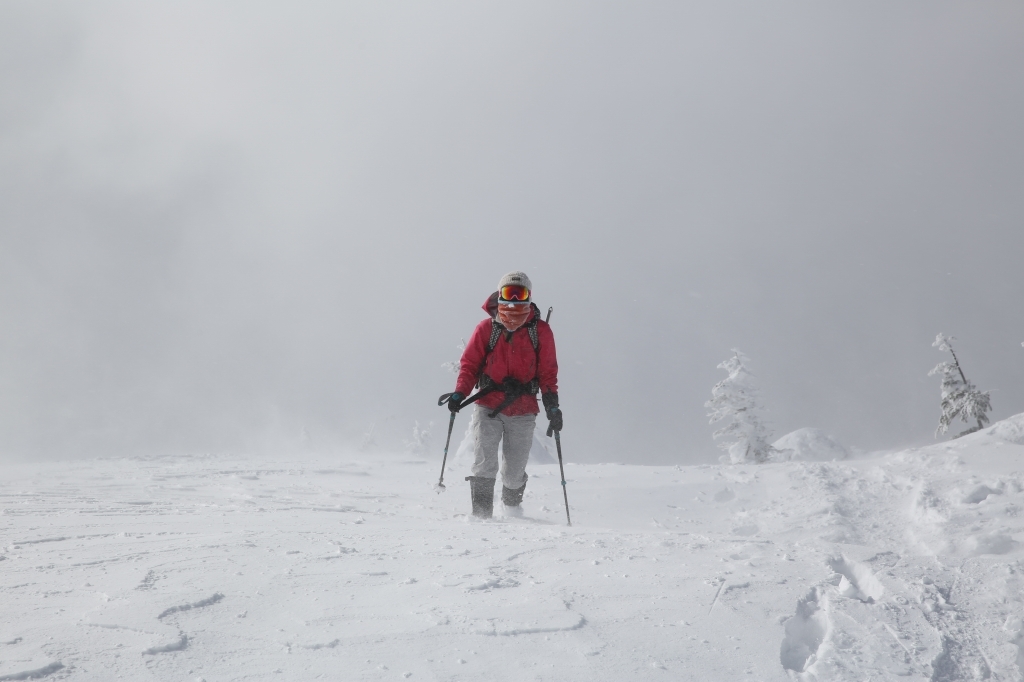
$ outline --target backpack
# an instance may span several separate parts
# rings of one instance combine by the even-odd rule
[[[494,391],[501,391],[505,394],[505,398],[500,406],[490,413],[491,418],[496,417],[502,410],[520,397],[529,394],[535,395],[540,391],[539,376],[535,375],[529,382],[521,382],[510,377],[506,377],[500,382],[496,381],[484,372],[489,355],[493,351],[504,332],[510,342],[514,332],[507,331],[495,316],[492,320],[491,332],[484,357],[479,368],[477,386],[481,390],[476,396],[481,396]],[[525,325],[527,332],[536,355],[536,360],[535,364],[538,372],[540,363],[539,350],[540,344],[537,326],[540,319],[540,312],[536,305],[531,303],[534,313],[533,319]]]

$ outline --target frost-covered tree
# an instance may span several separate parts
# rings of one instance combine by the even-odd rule
[[[360,444],[358,448],[360,452],[366,452],[376,447],[377,443],[374,435],[376,426],[375,423],[370,425],[369,430],[365,433],[364,433]]]
[[[717,366],[730,375],[712,388],[712,399],[705,403],[712,424],[728,418],[730,422],[713,433],[713,438],[722,440],[718,446],[729,453],[730,462],[735,464],[747,462],[764,462],[769,460],[775,452],[773,447],[769,444],[770,432],[757,413],[763,409],[753,375],[747,368],[750,359],[737,349],[733,349],[733,356]]]
[[[460,360],[456,360],[443,363],[441,366],[454,374],[458,374],[460,371]],[[462,339],[460,344],[456,347],[460,354],[461,359],[461,353],[465,350],[466,344],[465,339]]]
[[[419,455],[425,455],[429,452],[431,431],[434,423],[430,421],[426,427],[421,427],[417,419],[414,423],[411,439],[404,441],[404,444],[411,453]]]
[[[966,423],[976,422],[976,424],[956,436],[957,438],[982,429],[990,421],[986,413],[991,410],[990,393],[980,391],[966,379],[952,345],[956,337],[947,337],[940,333],[932,345],[943,351],[950,351],[953,362],[944,361],[940,363],[929,372],[929,377],[940,373],[942,377],[941,390],[941,415],[936,433],[936,437],[947,432],[952,422],[959,418]]]

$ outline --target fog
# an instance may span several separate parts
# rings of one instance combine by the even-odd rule
[[[1024,411],[1024,324],[1020,311],[1024,241],[1024,6],[1014,2],[974,4],[931,2],[895,3],[251,3],[2,3],[0,15],[0,460],[176,453],[337,452],[401,448],[416,421],[433,424],[432,448],[440,454],[448,412],[435,403],[455,382],[442,363],[456,359],[502,273],[519,268],[530,274],[539,307],[554,306],[567,460],[645,463],[707,463],[718,456],[703,405],[724,373],[715,367],[737,346],[752,358],[775,435],[813,425],[862,450],[931,442],[939,414],[939,380],[927,371],[945,357],[930,345],[937,332],[955,335],[966,376],[993,395],[994,419]]]

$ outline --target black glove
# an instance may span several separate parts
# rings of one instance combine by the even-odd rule
[[[462,403],[466,396],[458,392],[453,392],[448,399],[447,406],[452,413],[458,413]]]
[[[563,418],[562,413],[559,407],[559,402],[557,393],[544,393],[542,399],[549,422],[549,431],[561,431],[563,427]]]

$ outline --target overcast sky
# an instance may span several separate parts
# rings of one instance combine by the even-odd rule
[[[822,428],[847,445],[871,450],[931,442],[938,417],[939,380],[926,374],[944,356],[930,345],[938,331],[956,336],[967,377],[993,394],[994,419],[1024,411],[1024,125],[1024,4],[1017,2],[794,3],[656,2],[75,3],[3,2],[0,21],[0,459],[186,452],[345,451],[372,428],[381,449],[399,447],[416,421],[434,421],[434,450],[441,451],[446,414],[435,402],[455,381],[443,367],[483,314],[479,307],[509,269],[528,272],[540,307],[553,306],[568,460],[656,463],[713,461],[717,455],[703,406],[733,346],[752,357],[776,436],[806,425]]]

